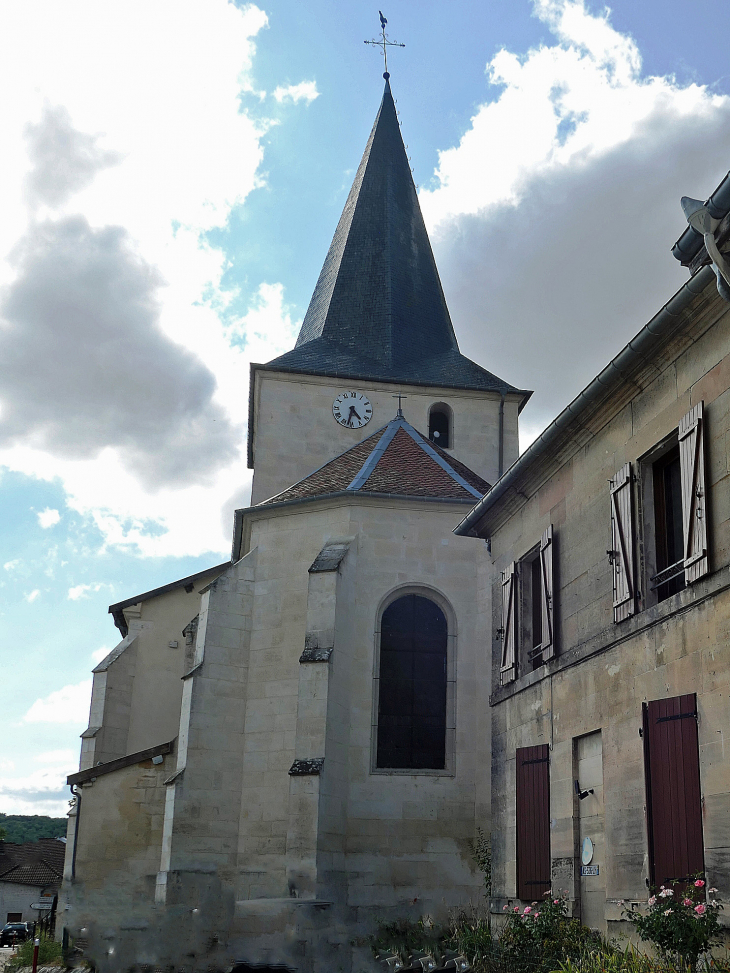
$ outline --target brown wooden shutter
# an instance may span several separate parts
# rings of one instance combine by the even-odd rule
[[[613,591],[614,622],[618,623],[635,613],[634,531],[633,518],[631,463],[626,463],[614,476],[610,483],[612,543]]]
[[[686,584],[690,584],[709,572],[707,552],[707,508],[706,499],[703,401],[699,403],[680,420],[678,431],[682,493],[685,579]]]
[[[704,860],[696,698],[695,693],[644,703],[644,722],[649,844],[652,884],[657,886],[681,882],[704,870]]]
[[[516,563],[512,562],[502,574],[502,633],[503,643],[501,665],[501,684],[503,685],[515,679],[516,673]]]
[[[532,746],[516,750],[516,843],[517,865],[517,897],[523,900],[540,902],[551,887],[550,825],[549,773],[549,745]]]
[[[553,564],[554,550],[552,525],[550,525],[542,536],[540,546],[541,585],[542,637],[542,658],[543,662],[553,658],[555,653],[554,635]]]

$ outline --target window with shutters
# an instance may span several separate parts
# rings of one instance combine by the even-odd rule
[[[390,603],[384,611],[381,618],[379,660],[376,676],[377,688],[377,723],[375,769],[442,770],[446,767],[447,698],[447,661],[448,627],[445,613],[432,599],[414,594],[407,594]]]
[[[540,902],[551,887],[550,817],[549,764],[549,749],[548,744],[516,749],[516,823],[517,897],[523,900]]]
[[[540,542],[517,562],[513,562],[502,574],[502,622],[499,634],[502,641],[501,680],[503,685],[520,675],[538,668],[554,656],[553,565],[554,547],[552,525],[541,536]]]
[[[708,554],[705,485],[704,424],[703,403],[699,402],[682,420],[677,428],[640,460],[645,595],[643,601],[646,606],[661,602],[709,572]]]
[[[649,852],[652,885],[658,886],[684,882],[692,876],[704,871],[704,859],[696,697],[693,693],[680,696],[643,703],[643,728]]]

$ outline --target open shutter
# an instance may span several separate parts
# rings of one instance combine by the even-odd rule
[[[515,617],[516,597],[516,563],[512,562],[502,574],[502,632],[503,644],[501,664],[501,681],[503,685],[515,679],[516,675],[516,621]]]
[[[523,900],[540,902],[551,887],[549,764],[549,748],[547,744],[516,749],[516,847],[517,869],[517,897]]]
[[[682,418],[678,427],[682,496],[685,582],[689,585],[709,572],[707,552],[707,512],[705,480],[704,420],[702,400]]]
[[[542,642],[542,659],[544,663],[554,657],[555,651],[554,639],[553,610],[554,603],[553,594],[553,554],[554,550],[552,524],[545,531],[541,538],[540,549],[541,582]]]
[[[631,490],[631,463],[626,463],[614,476],[610,483],[612,539],[613,595],[614,620],[617,624],[635,613],[634,535],[633,512]]]

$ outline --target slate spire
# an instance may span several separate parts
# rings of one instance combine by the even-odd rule
[[[390,368],[458,348],[425,227],[402,137],[389,82],[386,78],[382,102],[297,341],[297,348],[320,337]]]
[[[328,252],[294,349],[269,363],[271,368],[357,379],[374,379],[509,392],[518,391],[460,354],[427,233],[401,133],[389,81],[387,76],[381,104],[341,217]]]

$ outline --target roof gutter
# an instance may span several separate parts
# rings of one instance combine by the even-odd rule
[[[703,235],[690,224],[673,246],[672,255],[686,267],[700,251],[704,243]],[[730,210],[730,171],[707,200],[706,205],[712,219],[720,220],[724,218]]]
[[[716,278],[712,266],[705,266],[680,289],[671,299],[625,347],[609,364],[548,426],[474,507],[454,530],[455,534],[462,536],[480,536],[475,527],[483,517],[507,492],[516,482],[524,471],[566,431],[582,411],[618,386],[624,379],[625,373],[634,366],[644,361],[669,330],[675,326],[680,315],[689,305]]]

